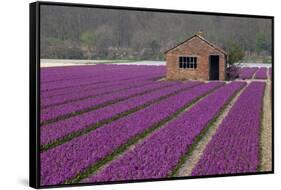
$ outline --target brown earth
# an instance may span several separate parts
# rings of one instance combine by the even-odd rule
[[[261,137],[260,144],[261,148],[260,152],[261,160],[260,167],[260,171],[271,171],[272,169],[272,119],[271,98],[271,80],[267,80],[263,103],[263,116],[262,121],[260,139]]]

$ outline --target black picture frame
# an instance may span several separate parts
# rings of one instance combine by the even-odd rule
[[[29,185],[34,188],[68,187],[77,186],[83,186],[105,184],[133,183],[137,182],[178,180],[200,178],[226,177],[237,176],[251,175],[270,174],[274,174],[274,64],[274,16],[239,14],[212,12],[191,11],[181,10],[158,9],[152,8],[128,7],[119,6],[97,5],[72,3],[50,2],[39,2],[29,3],[29,13],[30,17],[29,20],[30,56],[30,68],[29,83],[30,87],[29,92],[29,109],[30,107],[29,116],[29,157]],[[149,11],[153,12],[176,13],[210,15],[238,17],[257,18],[263,18],[270,19],[272,24],[272,65],[272,118],[272,171],[262,172],[246,173],[215,175],[189,177],[179,177],[155,179],[150,179],[123,181],[106,182],[88,183],[67,184],[42,186],[40,184],[40,5],[59,6],[76,7],[97,8],[101,8],[123,10]]]

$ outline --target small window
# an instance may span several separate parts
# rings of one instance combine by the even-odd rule
[[[190,57],[184,56],[180,56],[179,59],[179,68],[188,69],[197,69],[197,57],[193,57],[189,56]]]
[[[180,66],[178,67],[183,68],[183,64],[184,63],[180,62]]]
[[[179,60],[179,67],[182,68],[183,68],[183,57],[180,57]]]

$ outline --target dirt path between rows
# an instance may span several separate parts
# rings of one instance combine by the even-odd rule
[[[246,88],[249,83],[249,81],[247,81],[248,84],[241,90],[237,93],[235,97],[230,101],[224,109],[222,113],[221,113],[213,124],[208,130],[204,136],[198,143],[195,147],[193,151],[190,156],[189,156],[185,162],[181,167],[175,176],[179,177],[186,176],[190,176],[194,167],[196,166],[200,159],[206,147],[211,140],[213,136],[216,132],[219,126],[227,115],[234,104],[237,100],[238,98],[241,94]]]
[[[257,73],[259,69],[258,68],[252,76],[251,80],[254,80]]]
[[[271,80],[267,80],[266,85],[263,103],[263,115],[261,128],[260,141],[260,147],[261,145],[260,154],[260,166],[259,170],[262,171],[271,171],[272,169],[272,119],[271,94]]]

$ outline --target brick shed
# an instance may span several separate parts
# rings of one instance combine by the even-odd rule
[[[176,80],[192,79],[195,80],[199,79],[202,80],[225,80],[225,75],[227,57],[227,53],[222,49],[207,40],[203,37],[201,32],[198,32],[197,34],[170,49],[165,52],[167,73],[166,74],[167,79]]]

